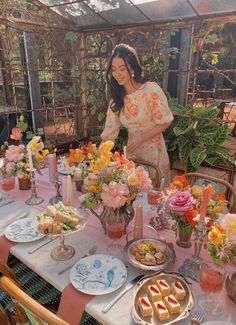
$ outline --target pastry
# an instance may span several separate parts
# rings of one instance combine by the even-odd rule
[[[154,310],[160,321],[168,320],[170,319],[170,315],[168,310],[163,301],[158,301],[153,304],[154,306]]]
[[[183,300],[186,295],[185,289],[183,287],[180,281],[177,281],[171,284],[171,286],[172,292],[177,299],[179,300]]]
[[[139,297],[138,304],[139,308],[143,317],[151,317],[153,314],[153,309],[149,299],[147,298],[149,297],[141,297],[140,299]]]
[[[168,284],[164,279],[159,279],[161,280],[157,280],[157,285],[161,292],[162,296],[166,296],[170,294],[170,288]]]
[[[148,294],[152,302],[154,302],[162,300],[162,296],[160,291],[158,287],[156,286],[158,285],[153,284],[151,285],[149,285],[148,288]]]
[[[171,295],[168,296],[164,298],[164,300],[165,304],[168,309],[170,313],[171,314],[175,314],[180,312],[180,305],[178,301],[175,296],[171,294]]]
[[[49,206],[47,206],[45,210],[45,215],[53,217],[55,217],[56,213],[57,212],[55,207],[51,205]]]

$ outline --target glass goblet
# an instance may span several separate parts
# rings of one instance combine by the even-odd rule
[[[214,297],[214,293],[221,291],[222,288],[225,280],[226,274],[226,272],[223,266],[214,264],[215,263],[205,263],[203,262],[200,266],[199,283],[202,290],[204,291],[205,295],[203,299],[205,314],[210,316],[212,315],[215,319],[219,319],[218,318],[222,312],[221,308],[219,308],[219,304],[216,301]]]
[[[123,248],[119,241],[123,236],[125,231],[125,221],[123,220],[120,220],[116,221],[110,221],[106,222],[106,235],[113,241],[108,245],[107,250],[107,252],[112,255],[116,255],[120,253],[121,252]]]

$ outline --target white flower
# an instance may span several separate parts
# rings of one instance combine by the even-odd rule
[[[221,225],[226,231],[226,235],[228,239],[236,242],[236,214],[232,214],[228,213],[222,218]]]

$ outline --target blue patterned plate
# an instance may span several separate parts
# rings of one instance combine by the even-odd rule
[[[70,279],[73,286],[78,290],[87,294],[97,295],[101,295],[110,293],[116,290],[122,286],[125,282],[127,277],[127,271],[125,266],[117,257],[100,254],[96,254],[84,258],[77,262],[73,267],[70,272]]]
[[[31,242],[42,238],[46,235],[41,233],[32,226],[32,218],[23,218],[25,219],[18,220],[14,222],[7,227],[5,231],[5,236],[8,240],[19,243],[22,243]]]

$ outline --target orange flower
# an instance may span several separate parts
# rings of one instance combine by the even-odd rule
[[[179,175],[175,176],[170,186],[172,188],[174,188],[182,190],[187,187],[189,186],[189,184],[185,176],[180,176],[182,175],[178,176]]]
[[[199,210],[193,210],[189,211],[186,211],[184,214],[189,224],[193,227],[195,227],[198,223],[193,220],[199,213]]]
[[[22,136],[22,130],[19,128],[16,127],[11,130],[10,138],[17,141],[21,140]]]
[[[208,238],[213,245],[219,245],[223,244],[224,240],[225,240],[226,234],[224,229],[218,225],[214,225],[216,226],[212,226],[212,228],[208,235]]]
[[[126,160],[123,154],[120,154],[120,153],[116,151],[113,156],[114,160],[120,162],[121,166],[122,165],[126,163]]]
[[[224,193],[220,192],[219,192],[215,194],[214,199],[220,202],[224,202],[226,199]]]
[[[69,155],[68,162],[70,166],[74,163],[76,162],[77,163],[81,163],[83,160],[85,156],[83,154],[82,150],[78,149],[70,149],[69,151]]]

